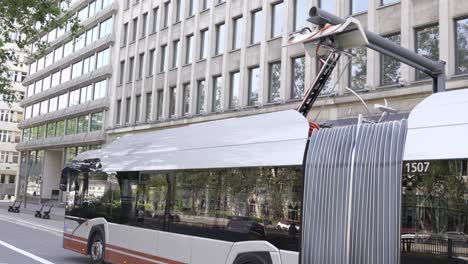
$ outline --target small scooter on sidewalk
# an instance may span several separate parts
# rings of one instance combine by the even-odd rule
[[[19,201],[15,200],[13,204],[8,208],[8,212],[19,213],[20,213],[20,207],[22,203],[22,200],[17,203]]]

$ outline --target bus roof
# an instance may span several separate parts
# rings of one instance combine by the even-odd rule
[[[106,145],[102,149],[83,152],[72,161],[78,163],[85,160],[99,159],[103,170],[107,172],[126,171],[153,171],[187,169],[248,167],[267,166],[286,166],[302,164],[308,133],[308,122],[301,114],[293,110],[284,111],[243,117],[226,119],[174,128],[126,135]]]
[[[457,90],[433,94],[421,102],[411,111],[408,121],[408,132],[406,142],[404,160],[427,160],[450,159],[459,159],[468,158],[468,89]]]

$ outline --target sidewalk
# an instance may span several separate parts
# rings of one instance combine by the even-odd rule
[[[64,208],[52,208],[51,219],[44,219],[35,217],[36,209],[39,210],[40,206],[35,204],[27,205],[27,208],[23,208],[23,205],[20,209],[20,213],[14,213],[8,212],[8,206],[12,204],[12,202],[8,202],[0,201],[0,220],[8,221],[27,226],[33,228],[41,229],[52,232],[61,234],[63,230],[64,222]]]

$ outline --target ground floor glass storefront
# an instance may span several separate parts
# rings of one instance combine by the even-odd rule
[[[17,192],[19,197],[26,195],[30,202],[36,203],[41,202],[50,201],[62,202],[63,196],[59,189],[61,171],[64,165],[72,160],[78,154],[87,150],[99,148],[101,145],[86,145],[55,149],[48,149],[25,151],[21,152],[21,158],[18,189]]]
[[[402,264],[423,263],[459,263],[454,261],[462,259],[468,259],[468,175],[467,170],[468,160],[436,160],[434,161],[427,161],[405,162],[403,168],[401,226],[402,242],[401,246],[402,256]]]

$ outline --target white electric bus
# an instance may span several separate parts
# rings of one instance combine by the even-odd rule
[[[161,263],[226,264],[297,264],[300,258],[303,217],[303,208],[308,202],[302,198],[309,193],[304,187],[304,172],[309,133],[308,121],[300,114],[293,110],[222,120],[124,136],[98,150],[81,153],[62,172],[61,189],[67,191],[67,199],[63,247],[90,256],[92,263]],[[413,110],[408,121],[408,134],[405,151],[405,162],[399,173],[403,175],[401,218],[395,228],[402,235],[401,252],[401,263],[452,263],[443,256],[460,257],[468,256],[468,175],[467,170],[468,148],[468,89],[431,95]],[[314,247],[301,249],[314,252]],[[400,251],[395,253],[399,259]]]

